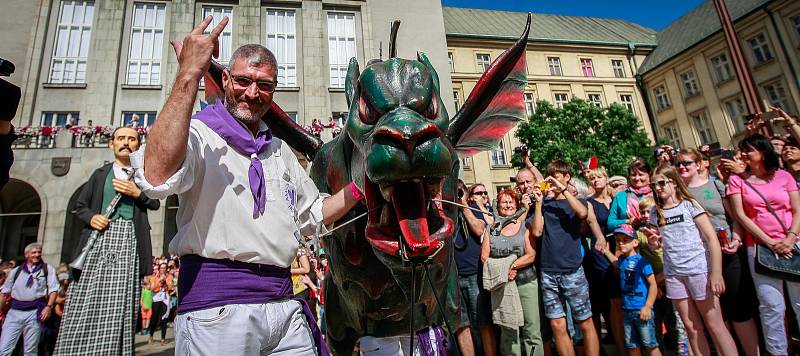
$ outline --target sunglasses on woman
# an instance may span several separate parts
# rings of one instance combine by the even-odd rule
[[[682,167],[687,167],[695,163],[694,161],[688,160],[686,161],[679,161],[674,163],[674,166],[677,167],[684,166]]]
[[[488,192],[486,191],[476,191],[471,194],[473,195],[488,195]]]

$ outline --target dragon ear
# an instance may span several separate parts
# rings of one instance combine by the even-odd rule
[[[417,52],[417,57],[418,61],[423,63],[427,67],[432,79],[434,87],[436,93],[440,93],[440,88],[438,74],[433,66],[430,62],[425,53],[421,52]]]
[[[481,77],[462,107],[454,116],[448,128],[447,135],[457,151],[463,156],[471,156],[478,152],[496,148],[504,135],[526,117],[523,96],[524,88],[527,83],[526,64],[526,48],[532,15],[528,14],[527,23],[523,33],[513,46],[501,54],[489,67]]]
[[[349,108],[354,100],[355,89],[357,85],[358,80],[360,76],[360,71],[357,59],[354,57],[350,59],[350,60],[346,77],[345,82],[345,94],[348,106]]]

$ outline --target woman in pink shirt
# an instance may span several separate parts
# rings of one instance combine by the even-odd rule
[[[755,245],[759,244],[767,246],[778,256],[791,256],[800,230],[800,194],[795,180],[788,172],[779,169],[779,157],[766,137],[757,134],[746,138],[739,143],[742,159],[747,164],[748,170],[740,176],[732,175],[728,183],[727,192],[734,215],[739,222],[745,229],[745,244],[748,250],[748,260],[758,296],[760,316],[766,342],[766,349],[770,355],[788,355],[788,347],[784,322],[785,310],[783,280],[755,272],[754,267]],[[786,282],[786,291],[796,315],[800,315],[800,283]],[[756,189],[765,197],[788,231],[785,231],[774,215],[770,211],[767,205],[754,189]]]

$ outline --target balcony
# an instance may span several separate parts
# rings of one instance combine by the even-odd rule
[[[75,126],[70,128],[54,127],[48,127],[22,127],[16,129],[17,139],[12,143],[12,148],[17,149],[43,149],[66,148],[107,148],[115,127],[107,126]],[[141,136],[142,144],[146,142],[147,128],[142,127],[137,128]]]

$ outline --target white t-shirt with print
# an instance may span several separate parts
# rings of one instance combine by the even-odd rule
[[[695,217],[706,212],[703,208],[688,201],[683,201],[671,209],[664,209],[665,225],[659,227],[656,207],[651,208],[650,217],[650,223],[659,228],[662,239],[664,262],[664,275],[680,275],[685,276],[709,272],[708,265],[707,248],[694,221]]]

